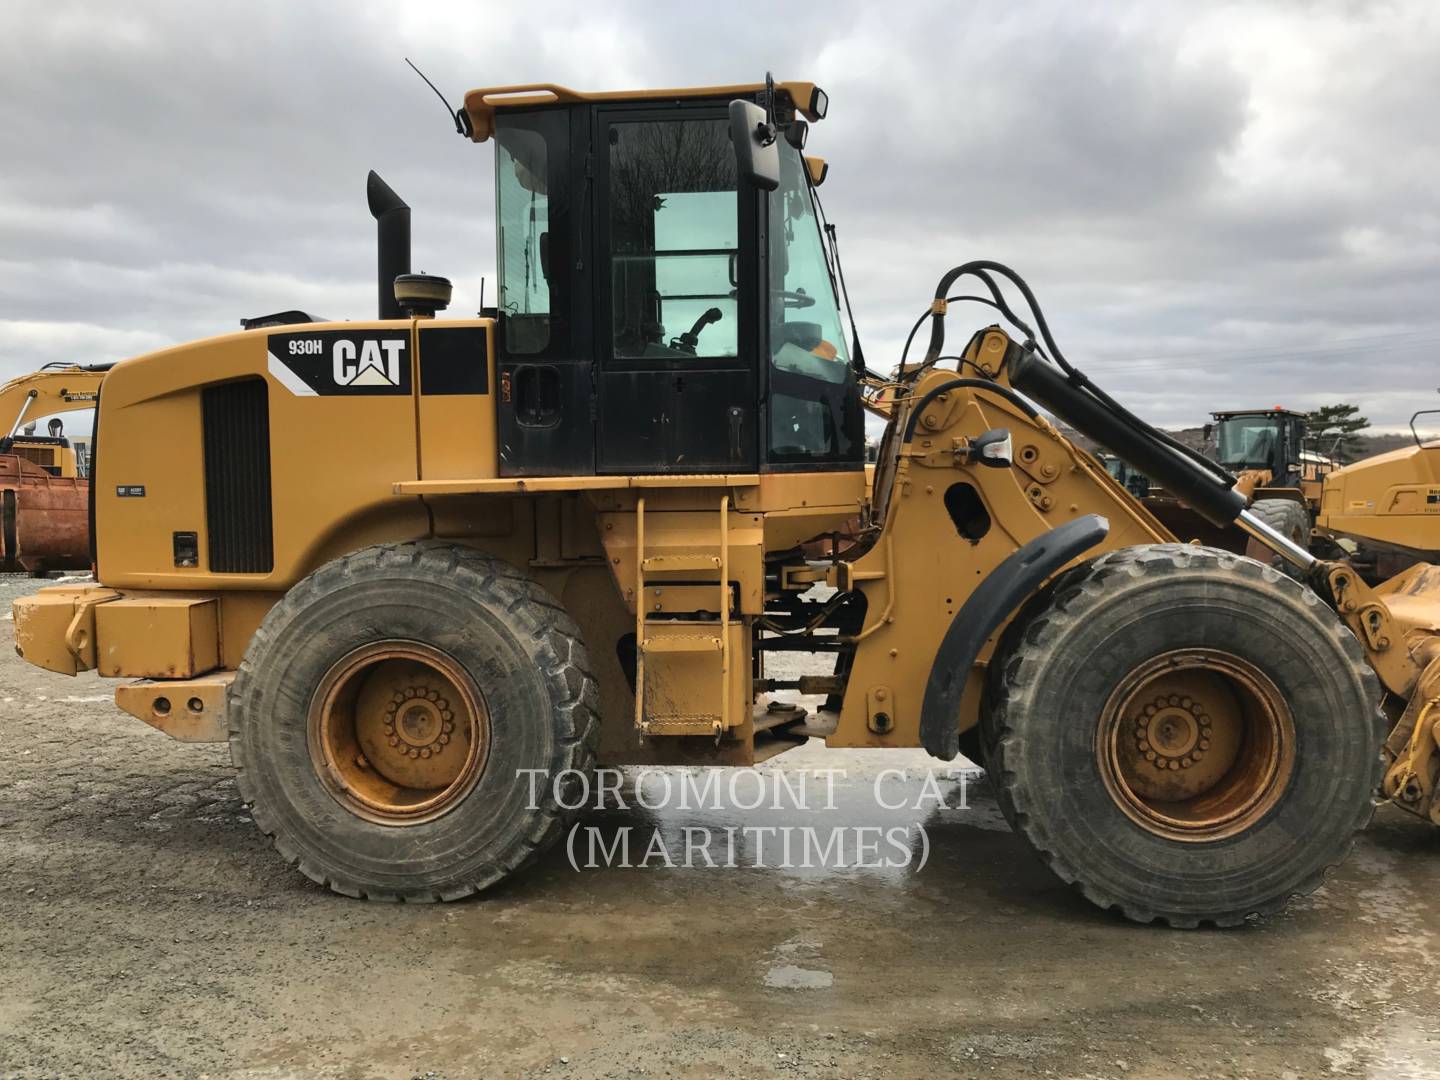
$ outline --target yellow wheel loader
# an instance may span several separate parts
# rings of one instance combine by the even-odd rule
[[[574,785],[598,762],[746,766],[818,737],[833,747],[921,747],[949,761],[965,739],[990,772],[1009,820],[1054,872],[1097,904],[1146,922],[1234,924],[1314,887],[1371,817],[1386,730],[1380,704],[1408,702],[1437,641],[1420,596],[1408,608],[1312,556],[1250,514],[1229,473],[1130,415],[1063,357],[1028,285],[999,263],[969,262],[946,273],[920,321],[931,329],[926,352],[885,377],[867,368],[842,313],[843,275],[817,199],[826,163],[801,152],[828,99],[813,83],[588,94],[544,84],[471,91],[454,117],[462,134],[495,147],[500,291],[496,308],[475,318],[437,318],[451,291],[445,279],[409,273],[409,207],[373,173],[368,198],[379,229],[378,319],[321,323],[298,311],[248,321],[246,330],[126,360],[105,376],[95,456],[97,583],[47,589],[14,604],[17,647],[32,664],[120,679],[119,706],[177,739],[229,741],[242,795],[284,859],[340,893],[386,900],[436,901],[471,895],[522,869],[563,834]],[[1232,553],[1182,544],[1040,411],[1041,407],[1103,444],[1219,525],[1236,521],[1308,574],[1314,588]],[[976,295],[1005,319],[946,352],[946,313]],[[1434,788],[1432,711],[1415,713],[1418,800]],[[795,651],[833,661],[828,674],[782,678],[770,658]],[[887,422],[872,483],[865,468],[865,409]],[[792,689],[824,698],[813,712],[771,698]],[[1000,280],[1026,301],[1013,311]]]
[[[1314,512],[1318,509],[1323,476],[1333,467],[1329,459],[1305,448],[1307,415],[1277,406],[1265,409],[1215,411],[1203,430],[1206,441],[1214,439],[1215,459],[1236,477],[1235,490],[1246,496],[1252,514],[1299,546],[1310,547]],[[1265,544],[1234,523],[1218,527],[1194,511],[1184,500],[1162,489],[1150,489],[1143,498],[1146,508],[1178,537],[1246,555],[1259,560],[1275,562]]]

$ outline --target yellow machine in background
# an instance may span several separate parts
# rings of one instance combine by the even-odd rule
[[[1440,562],[1440,442],[1423,443],[1417,436],[1416,446],[1388,452],[1342,468],[1325,477],[1317,526],[1321,533],[1333,539],[1352,541],[1357,550],[1354,561],[1372,581],[1384,580],[1416,562]]]
[[[44,590],[15,604],[16,641],[25,659],[51,670],[132,679],[116,691],[120,706],[178,739],[227,740],[256,823],[300,871],[342,893],[383,899],[446,900],[483,889],[529,864],[563,832],[576,788],[596,762],[748,765],[816,737],[840,747],[923,747],[947,761],[964,745],[990,769],[1004,812],[1048,866],[1098,904],[1142,921],[1233,924],[1315,886],[1370,817],[1384,731],[1379,703],[1409,701],[1428,647],[1421,616],[1337,574],[1252,514],[1227,471],[1134,418],[1064,359],[1026,282],[1003,265],[975,260],[945,274],[919,323],[931,326],[925,355],[884,376],[865,367],[841,307],[839,261],[818,207],[824,164],[801,151],[829,102],[813,83],[588,94],[546,84],[471,91],[456,127],[495,148],[500,299],[478,318],[440,319],[450,283],[409,272],[409,208],[373,173],[368,198],[379,228],[378,319],[321,323],[296,310],[246,322],[246,330],[126,360],[106,376],[96,446],[97,583]],[[1306,572],[1316,589],[1229,552],[1181,544],[1092,457],[1071,445],[1035,402],[1176,493],[1215,526],[1235,522]],[[944,324],[962,278],[983,288],[1012,329],[984,327],[947,355]],[[783,678],[767,661],[779,652],[831,660],[827,673]],[[864,409],[887,420],[872,482],[865,467]],[[824,699],[810,712],[771,696],[795,690]],[[1024,298],[1025,319],[1008,305],[1001,279]]]
[[[1335,466],[1327,457],[1306,449],[1306,414],[1276,406],[1271,408],[1216,411],[1203,430],[1206,443],[1214,439],[1214,458],[1235,477],[1235,490],[1246,497],[1251,513],[1298,546],[1309,547],[1314,513],[1318,509],[1323,476]],[[1267,546],[1234,523],[1216,526],[1192,509],[1182,498],[1153,485],[1141,496],[1147,508],[1178,537],[1268,561],[1271,557]]]
[[[107,366],[54,365],[0,385],[0,423],[9,434],[0,439],[0,566],[7,570],[37,573],[53,570],[85,569],[90,566],[89,479],[82,475],[76,448],[64,434],[63,421],[56,415],[94,408]],[[34,434],[35,421],[50,416],[46,434]]]
[[[93,365],[53,365],[11,380],[0,387],[0,426],[5,426],[8,434],[0,439],[0,454],[15,454],[43,468],[50,476],[73,478],[79,476],[78,455],[57,419],[60,414],[95,408],[102,379],[111,364]],[[52,417],[45,435],[22,429],[43,417]]]

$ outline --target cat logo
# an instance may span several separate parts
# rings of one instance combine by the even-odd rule
[[[400,339],[381,340],[369,339],[361,342],[345,339],[334,341],[332,348],[333,375],[335,383],[340,386],[398,386],[400,357],[406,343]]]
[[[407,331],[317,330],[306,332],[278,333],[268,336],[268,372],[279,384],[296,396],[369,395],[409,395],[411,383],[410,335]]]

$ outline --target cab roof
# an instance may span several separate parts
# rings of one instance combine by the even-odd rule
[[[1279,416],[1300,418],[1304,419],[1308,417],[1307,413],[1287,409],[1280,406],[1274,406],[1266,408],[1240,409],[1212,412],[1212,418],[1216,420],[1223,420],[1237,417],[1252,416]]]
[[[499,110],[525,108],[554,104],[570,104],[663,101],[679,99],[750,97],[766,89],[766,84],[758,83],[705,87],[594,92],[577,91],[551,83],[534,83],[476,89],[466,92],[463,107],[471,123],[471,139],[481,143],[493,134],[495,113]],[[800,81],[783,81],[774,84],[776,90],[787,95],[799,113],[807,120],[813,122],[824,118],[828,105],[828,96],[813,83]]]

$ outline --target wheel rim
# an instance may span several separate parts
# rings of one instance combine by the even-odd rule
[[[318,777],[336,800],[361,818],[389,825],[408,825],[433,820],[454,807],[473,789],[484,769],[490,743],[490,719],[483,696],[470,676],[448,655],[422,643],[384,641],[355,650],[330,668],[313,696],[308,721],[310,754]]]
[[[1112,693],[1101,715],[1097,745],[1101,773],[1111,798],[1132,820],[1153,834],[1186,841],[1210,841],[1238,834],[1265,815],[1282,797],[1294,769],[1295,729],[1290,707],[1268,676],[1244,659],[1219,650],[1175,650],[1152,658],[1134,669]]]

